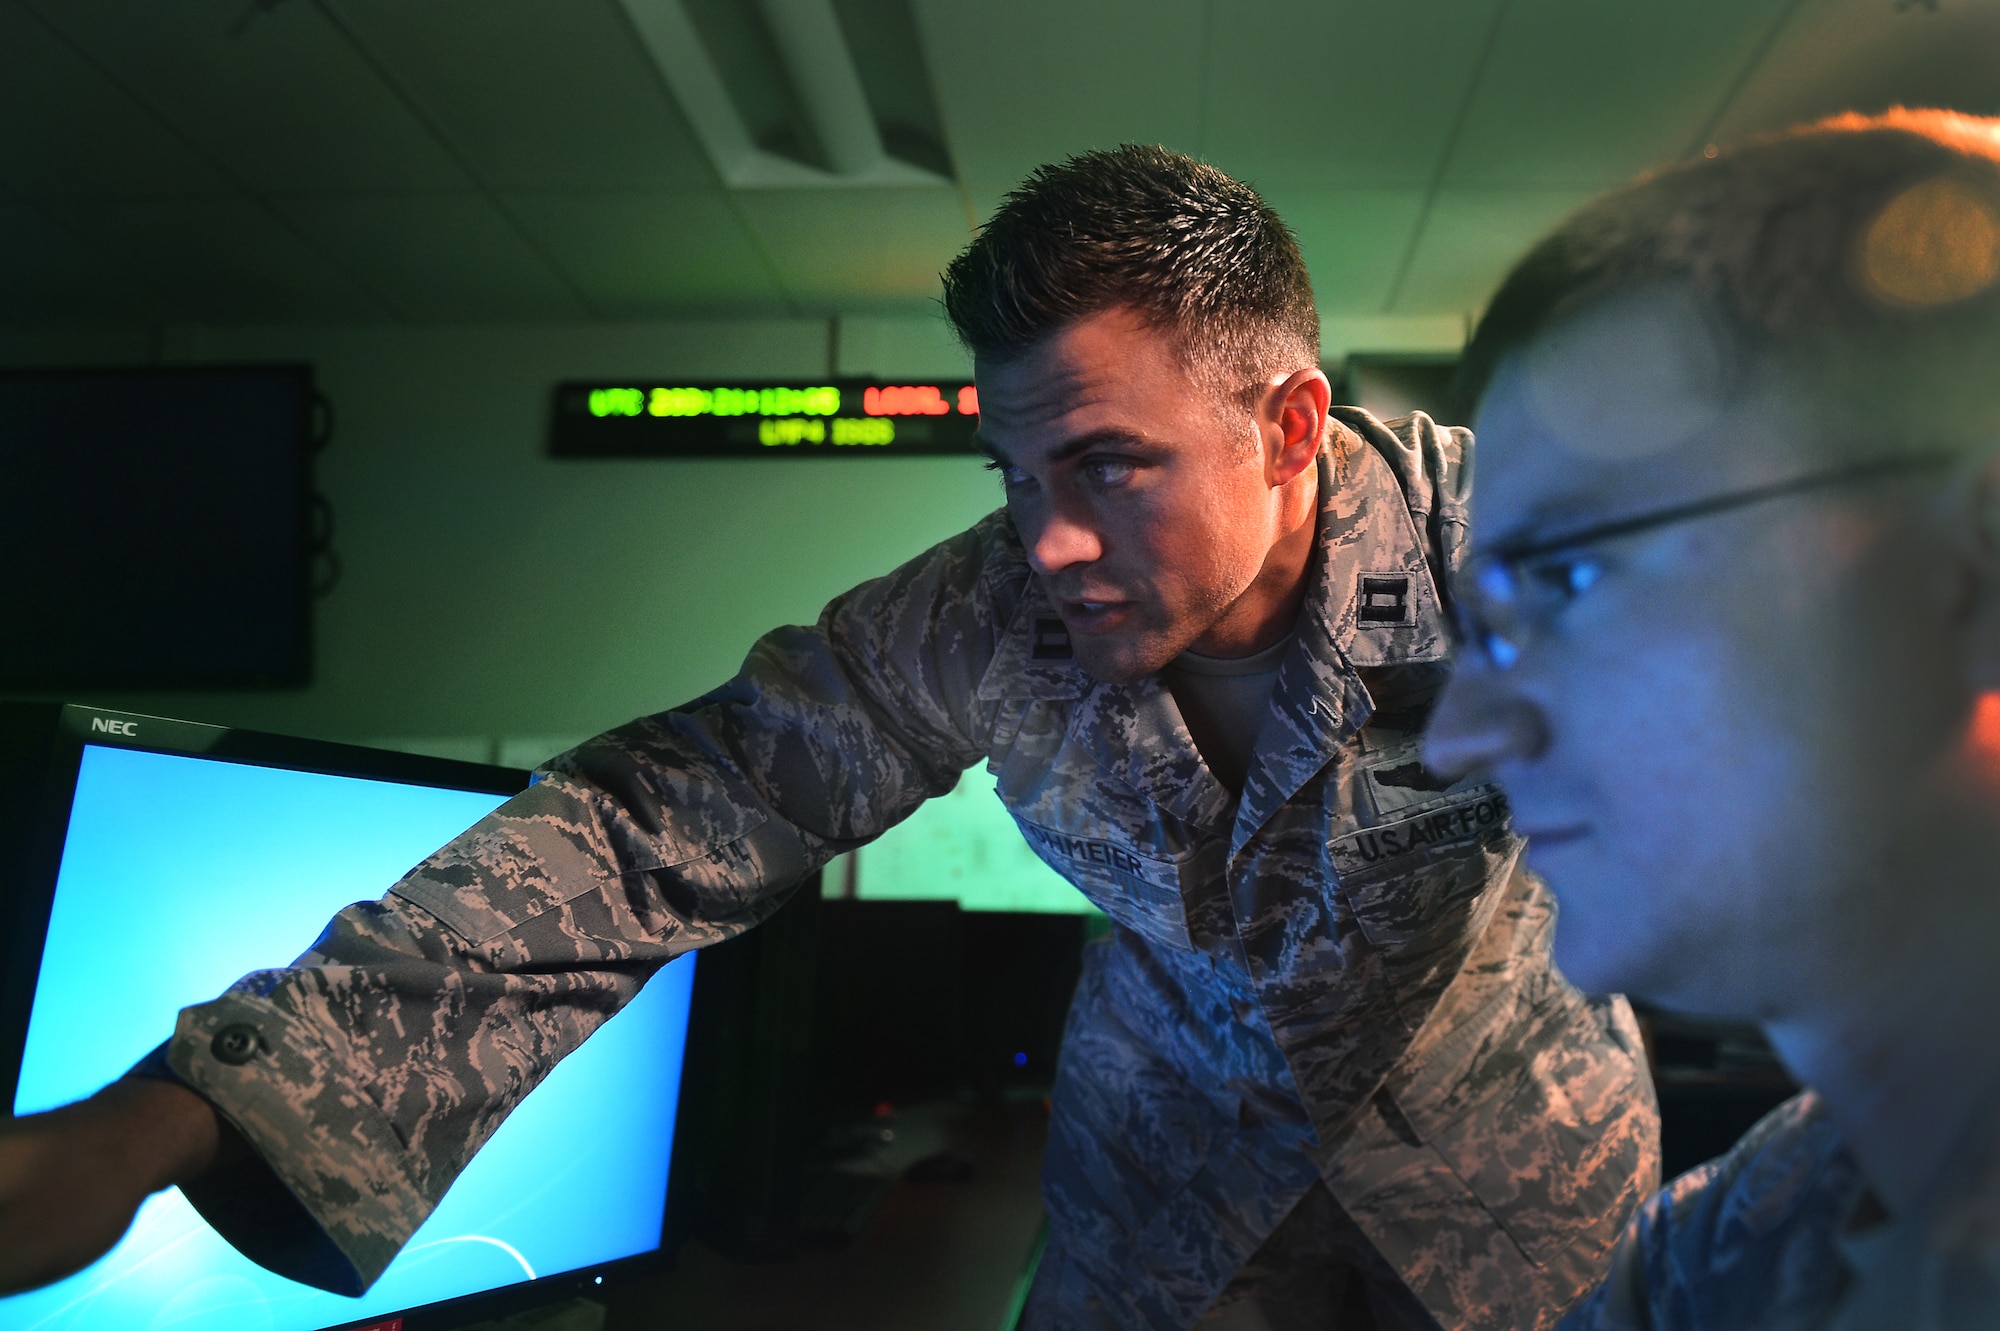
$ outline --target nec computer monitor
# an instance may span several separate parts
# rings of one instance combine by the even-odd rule
[[[246,972],[291,961],[347,903],[378,897],[416,863],[527,783],[526,773],[246,733],[90,709],[0,705],[0,795],[16,813],[0,830],[0,892],[16,897],[9,937],[0,940],[0,1083],[17,1115],[45,1110],[85,1096],[114,1079],[171,1033],[178,1008],[210,999]],[[304,1331],[376,1321],[508,1286],[546,1282],[514,1293],[524,1300],[578,1292],[609,1264],[657,1251],[660,1244],[694,963],[691,954],[664,968],[632,1003],[557,1068],[509,1117],[374,1287],[358,1300],[328,1294],[269,1273],[235,1253],[173,1189],[148,1199],[124,1241],[93,1266],[50,1287],[0,1300],[1,1331]],[[449,1324],[447,1311],[433,1307],[408,1325]]]

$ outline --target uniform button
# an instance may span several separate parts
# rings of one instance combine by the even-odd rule
[[[258,1030],[253,1026],[246,1024],[233,1024],[220,1029],[211,1041],[211,1053],[222,1063],[234,1066],[248,1063],[257,1055],[262,1043]]]
[[[1229,1003],[1239,1024],[1248,1021],[1255,1008],[1251,1001],[1241,998],[1232,998]]]

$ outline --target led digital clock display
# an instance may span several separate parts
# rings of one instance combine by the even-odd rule
[[[891,382],[835,378],[815,384],[750,381],[715,383],[565,382],[556,389],[550,440],[551,454],[566,457],[642,457],[971,455],[978,414],[977,393],[971,382]]]

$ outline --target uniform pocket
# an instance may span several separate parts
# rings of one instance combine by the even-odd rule
[[[1371,942],[1383,948],[1400,948],[1443,933],[1457,938],[1466,926],[1461,910],[1486,887],[1514,850],[1507,799],[1497,786],[1483,785],[1449,792],[1378,823],[1337,836],[1329,842],[1329,857],[1359,927]]]

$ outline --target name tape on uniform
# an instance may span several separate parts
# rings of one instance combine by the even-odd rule
[[[1023,820],[1021,826],[1025,835],[1030,842],[1068,860],[1100,864],[1138,877],[1147,877],[1152,863],[1128,850],[1115,844],[1058,832]]]

